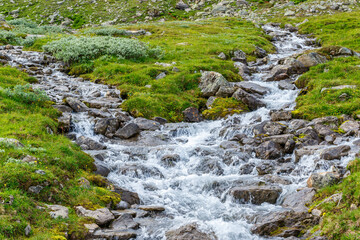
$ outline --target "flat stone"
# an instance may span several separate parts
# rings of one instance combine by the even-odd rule
[[[240,202],[241,203],[251,203],[257,205],[259,205],[265,202],[272,203],[270,204],[275,204],[282,191],[282,188],[274,186],[248,186],[244,187],[236,187],[231,189],[230,194],[234,199],[235,200]]]
[[[78,216],[85,217],[89,217],[94,218],[96,222],[99,226],[103,226],[109,223],[115,219],[114,215],[112,214],[108,208],[103,208],[92,211],[93,210],[88,210],[81,206],[76,206],[75,209]]]
[[[55,219],[57,218],[61,218],[65,219],[68,218],[69,213],[68,208],[60,205],[45,205],[51,210],[50,215],[51,217]]]

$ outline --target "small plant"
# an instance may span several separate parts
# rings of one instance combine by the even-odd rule
[[[106,27],[104,28],[94,29],[92,28],[85,31],[85,34],[91,34],[101,36],[111,36],[115,37],[122,36],[126,35],[126,31],[122,29],[118,29],[114,27]]]
[[[20,102],[23,102],[29,104],[42,104],[47,101],[49,100],[49,99],[45,92],[38,89],[32,89],[31,85],[29,84],[25,84],[27,85],[17,85],[12,89],[8,88],[4,90],[2,90],[2,93],[6,96]]]

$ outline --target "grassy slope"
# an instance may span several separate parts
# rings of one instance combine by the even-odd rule
[[[15,138],[22,142],[25,146],[24,148],[17,148],[9,144],[0,143],[0,239],[21,239],[25,237],[25,228],[29,223],[32,228],[30,239],[63,239],[64,233],[74,234],[75,239],[82,239],[83,229],[82,223],[93,220],[78,218],[73,209],[74,206],[81,205],[94,209],[104,206],[110,202],[119,201],[119,196],[104,188],[106,184],[105,180],[98,176],[91,174],[93,167],[93,160],[78,147],[65,137],[61,135],[47,133],[49,128],[56,133],[58,124],[55,120],[59,114],[47,102],[35,104],[24,103],[20,98],[9,98],[1,89],[0,100],[0,137]],[[33,80],[17,70],[7,67],[0,67],[0,88],[11,88],[19,84],[23,85]],[[57,220],[51,219],[47,210],[36,209],[38,205],[44,207],[44,204],[59,204],[69,207],[70,213],[69,219]],[[27,188],[41,184],[45,188],[38,194],[29,193]],[[80,177],[84,177],[91,181],[91,185],[89,189],[81,187],[78,181]],[[37,157],[37,162],[33,164],[22,163],[21,159],[27,155]],[[14,198],[13,204],[1,204],[2,201],[9,202],[11,194]],[[43,175],[34,172],[41,169],[47,174]]]
[[[308,87],[307,94],[297,97],[297,107],[294,112],[295,116],[309,119],[313,119],[319,117],[333,115],[339,116],[343,114],[356,115],[360,113],[360,97],[358,89],[354,90],[347,89],[341,90],[332,90],[321,93],[321,88],[342,85],[355,85],[360,86],[359,80],[359,68],[357,67],[360,61],[356,58],[351,58],[347,59],[343,58],[333,60],[321,65],[311,68],[309,72],[300,77],[299,81],[307,83],[304,87]],[[311,34],[319,40],[323,47],[342,46],[360,52],[360,12],[357,11],[349,13],[341,13],[337,14],[312,17],[307,18],[309,21],[299,26],[300,33],[307,34]],[[275,21],[294,24],[303,22],[305,18],[285,18],[281,19],[272,19]],[[350,98],[346,101],[340,101],[338,97],[344,93],[350,94]]]
[[[221,51],[228,55],[234,50],[241,49],[248,54],[249,61],[255,59],[252,53],[257,45],[268,51],[273,51],[273,47],[261,29],[255,27],[250,23],[231,18],[229,19],[216,19],[199,22],[177,22],[155,23],[125,27],[129,29],[144,29],[153,33],[151,36],[142,36],[138,38],[152,46],[158,46],[165,52],[161,60],[151,59],[139,63],[122,60],[100,58],[94,61],[73,65],[71,73],[80,74],[89,70],[92,72],[83,76],[94,80],[99,79],[105,83],[118,86],[127,100],[122,107],[136,116],[144,116],[148,118],[159,116],[164,117],[172,121],[182,120],[182,111],[189,106],[203,108],[206,100],[201,98],[197,87],[201,70],[209,70],[221,72],[228,81],[240,81],[241,79],[231,60],[221,60],[216,57]],[[177,62],[174,66],[178,68],[181,72],[173,72],[171,67],[163,67],[155,65],[156,61],[168,63]],[[167,72],[167,76],[160,80],[155,80],[156,76],[162,72]],[[151,88],[145,87],[151,84]]]

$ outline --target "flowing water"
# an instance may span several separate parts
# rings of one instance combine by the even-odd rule
[[[353,158],[357,149],[350,143],[355,139],[343,140],[353,148],[350,155],[339,160],[329,161],[320,160],[318,154],[303,157],[289,174],[280,174],[283,179],[291,183],[286,185],[278,184],[283,190],[276,204],[264,203],[260,205],[254,205],[250,203],[242,204],[235,201],[227,194],[233,186],[255,185],[266,181],[254,168],[247,174],[240,174],[239,169],[246,164],[258,164],[265,161],[256,158],[252,149],[245,146],[230,148],[220,147],[224,141],[230,140],[237,134],[245,134],[251,137],[253,126],[270,119],[269,112],[276,109],[294,109],[295,100],[299,90],[280,90],[278,86],[279,82],[268,82],[264,81],[271,68],[284,58],[314,48],[306,43],[309,39],[286,30],[265,25],[265,32],[276,32],[277,40],[273,42],[278,52],[269,55],[267,63],[251,64],[257,71],[248,80],[271,90],[262,99],[266,106],[255,111],[234,116],[224,120],[195,123],[169,123],[162,126],[158,131],[143,131],[137,141],[109,139],[94,133],[95,118],[86,113],[72,113],[73,132],[78,136],[86,136],[106,145],[108,149],[99,151],[87,151],[92,155],[105,153],[104,163],[112,170],[107,179],[122,187],[138,194],[145,205],[160,205],[166,208],[165,214],[151,219],[134,219],[142,224],[137,239],[163,239],[166,231],[177,228],[186,224],[196,222],[204,232],[214,232],[219,240],[263,239],[252,234],[250,230],[257,216],[274,211],[282,211],[281,202],[286,194],[306,185],[306,181],[311,173],[324,171],[336,164],[344,166]],[[39,78],[41,82],[34,87],[44,89],[54,101],[60,104],[65,97],[73,96],[81,100],[106,102],[110,112],[115,113],[117,107],[121,102],[118,91],[107,86],[89,82],[66,75],[59,63],[52,63],[43,68],[44,53],[24,52],[19,48],[12,50],[3,50],[12,58],[11,65],[25,67],[33,75]],[[160,158],[167,154],[178,154],[181,160],[174,166],[165,166]],[[291,162],[295,162],[294,155],[289,155]],[[41,68],[43,72],[38,72],[35,68]],[[293,75],[292,80],[297,78]]]

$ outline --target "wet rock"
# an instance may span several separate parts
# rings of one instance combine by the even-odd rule
[[[162,125],[166,124],[168,121],[167,119],[160,117],[156,117],[154,118],[153,119],[153,120],[161,124]]]
[[[262,236],[273,236],[271,237],[280,236],[285,237],[283,232],[287,233],[286,237],[290,237],[291,235],[296,236],[303,230],[318,224],[320,218],[313,215],[307,212],[302,212],[287,211],[283,212],[273,212],[264,216],[260,216],[256,225],[250,230],[255,234]],[[294,230],[291,232],[286,230]]]
[[[224,87],[230,86],[229,82],[224,78],[222,74],[215,72],[210,71],[206,71],[204,72],[203,72],[200,80],[199,87],[201,90],[202,95],[205,97],[215,96],[221,86],[226,86]]]
[[[104,109],[105,110],[101,109],[90,109],[88,112],[89,115],[94,117],[105,118],[111,118],[112,116],[108,111]]]
[[[122,200],[130,204],[130,205],[139,204],[140,204],[140,199],[137,193],[129,191],[125,189],[119,187],[115,187],[115,189],[114,191],[120,195]]]
[[[266,121],[264,122],[259,124],[254,127],[253,131],[255,135],[258,135],[263,134],[268,136],[281,135],[286,130],[286,126],[276,122]]]
[[[288,121],[292,119],[292,116],[291,111],[285,111],[282,110],[278,111],[272,111],[270,114],[272,122],[273,121]]]
[[[254,94],[253,93],[264,95],[270,91],[270,89],[259,85],[252,82],[248,82],[244,81],[236,84],[239,87],[247,92]]]
[[[111,213],[109,209],[105,208],[98,209],[93,211],[85,209],[85,208],[81,206],[76,206],[75,209],[78,216],[83,217],[87,217],[94,218],[96,222],[99,226],[103,226],[106,225],[115,219],[113,214]]]
[[[200,162],[195,168],[196,172],[200,172],[204,174],[207,173],[211,173],[217,175],[222,175],[224,172],[223,168],[222,168],[220,163],[219,160],[211,158],[203,158]]]
[[[202,118],[200,114],[198,109],[193,107],[189,107],[183,111],[184,121],[187,122],[198,122],[202,121]]]
[[[140,129],[138,125],[134,123],[128,123],[122,128],[121,128],[115,132],[114,136],[117,137],[124,139],[128,139],[135,136],[140,133],[141,130]]]
[[[284,90],[296,90],[296,86],[288,81],[284,80],[280,80],[278,85],[279,89]]]
[[[140,224],[134,221],[132,215],[128,214],[124,214],[122,215],[111,223],[109,227],[113,229],[119,230],[134,229],[138,229],[140,225]]]
[[[99,143],[92,139],[84,136],[80,136],[80,137],[76,139],[76,143],[83,148],[87,148],[83,150],[101,150],[106,149],[106,146],[100,143]]]
[[[302,128],[305,128],[306,126],[309,122],[305,120],[299,119],[295,119],[291,120],[289,124],[289,128],[293,130],[298,130]]]
[[[180,161],[181,160],[180,155],[176,154],[168,154],[166,155],[165,155],[161,157],[161,161],[164,165],[168,167],[172,167],[176,165],[176,163]]]
[[[320,139],[316,130],[310,127],[305,127],[307,128],[299,129],[296,133],[296,134],[298,137],[297,141],[298,143],[298,147],[308,146],[312,146],[317,145],[320,143]]]
[[[311,174],[311,175],[307,181],[307,185],[309,188],[313,188],[318,189],[325,187],[330,186],[337,183],[340,179],[340,177],[337,173],[331,172],[323,172],[319,173],[315,173]]]
[[[106,135],[106,136],[111,138],[118,129],[120,127],[120,123],[118,119],[116,118],[108,118],[104,119],[101,119],[97,121],[94,128],[94,132],[98,134]]]
[[[286,208],[290,208],[295,211],[299,212],[303,212],[309,210],[306,206],[307,203],[308,204],[312,202],[312,200],[316,193],[315,189],[311,188],[304,188],[297,191],[289,193],[291,194],[286,195],[282,204],[282,206]]]
[[[137,234],[134,232],[125,231],[119,230],[121,231],[106,229],[98,229],[100,230],[96,230],[93,234],[93,238],[96,239],[110,239],[123,240],[127,240],[136,238]]]
[[[256,166],[256,170],[258,173],[258,175],[264,175],[273,173],[274,169],[274,165],[275,166],[273,163],[266,162],[262,162],[264,163],[261,163]]]
[[[344,156],[346,156],[348,155],[351,148],[347,145],[341,145],[343,146],[339,146],[325,149],[321,152],[320,156],[322,159],[329,160],[339,159]]]
[[[263,143],[256,149],[256,155],[258,158],[265,159],[276,159],[282,156],[282,150],[281,145],[273,141],[267,141]]]
[[[292,183],[291,180],[286,179],[286,178],[274,175],[270,175],[270,174],[268,175],[264,175],[262,179],[268,183],[280,184],[285,185],[290,185]]]
[[[168,231],[165,235],[167,240],[188,240],[192,239],[205,240],[217,240],[217,237],[212,233],[205,233],[200,231],[198,226],[196,223],[192,223],[181,227],[175,230]]]
[[[156,122],[157,121],[150,120],[143,118],[136,118],[134,121],[134,123],[138,125],[141,130],[149,130],[154,131],[160,129],[160,123]]]
[[[350,131],[354,132],[354,134],[358,133],[359,131],[360,126],[359,122],[350,120],[348,121],[346,121],[342,124],[341,124],[339,128],[343,130],[345,133],[352,132]]]
[[[275,81],[275,80],[279,81],[284,79],[283,77],[279,77],[283,74],[285,74],[289,76],[293,74],[300,74],[305,72],[309,69],[305,66],[299,61],[295,59],[291,58],[284,60],[284,65],[276,65],[270,72],[268,76],[265,80],[268,81]]]
[[[239,62],[235,62],[234,65],[235,68],[239,70],[238,74],[245,80],[248,80],[250,74],[251,74],[250,70],[246,64]]]
[[[250,110],[255,110],[259,108],[264,107],[265,105],[262,101],[255,96],[251,94],[248,93],[242,89],[239,89],[231,96],[240,101],[241,101],[247,105]]]
[[[238,142],[234,141],[223,141],[220,145],[221,148],[226,149],[231,149],[235,148],[236,149],[240,147],[240,144]]]
[[[321,138],[324,138],[326,136],[332,135],[336,133],[329,127],[325,125],[320,124],[316,124],[313,128]]]
[[[82,102],[79,100],[72,97],[69,97],[65,99],[66,103],[76,112],[85,112],[89,110],[87,106]]]
[[[326,125],[330,128],[333,129],[337,129],[339,125],[339,119],[337,117],[333,116],[326,116],[328,117],[317,118],[312,120],[309,124],[310,125],[315,125],[319,124]]]
[[[116,209],[121,210],[129,209],[131,207],[130,204],[125,201],[121,200],[116,206]],[[113,211],[111,212],[113,213],[115,217],[117,217]],[[137,215],[135,213],[135,216],[131,215],[134,217]]]
[[[161,212],[165,211],[165,208],[161,206],[156,206],[150,205],[152,206],[148,205],[150,206],[146,205],[138,205],[134,207],[137,209],[139,209],[144,211],[153,212]]]
[[[59,111],[64,113],[68,113],[73,112],[73,109],[65,105],[53,105],[53,107]]]
[[[310,67],[315,66],[319,64],[326,63],[327,61],[326,57],[314,52],[308,54],[304,54],[297,58],[297,60],[301,62],[305,67]]]
[[[240,167],[239,172],[240,176],[241,175],[251,174],[252,173],[255,166],[256,165],[249,163],[245,163],[247,164],[244,164]]]
[[[160,170],[155,167],[147,166],[136,163],[132,164],[127,164],[123,165],[118,168],[118,173],[124,175],[137,178],[144,178],[151,177],[164,178],[164,177]]]
[[[97,161],[95,162],[96,170],[94,173],[100,175],[104,177],[107,177],[110,173],[110,169],[104,164],[100,162]]]
[[[65,219],[68,218],[68,214],[69,214],[68,208],[60,205],[45,205],[51,210],[50,215],[51,217],[55,219],[57,218],[61,218]]]
[[[296,149],[295,152],[295,163],[297,163],[303,156],[308,155],[313,155],[321,146],[316,145],[314,146],[306,146],[299,149]]]
[[[263,58],[267,56],[267,54],[266,50],[263,49],[259,47],[256,47],[255,52],[254,50],[254,55],[258,58]]]
[[[259,205],[265,202],[272,203],[270,204],[275,204],[282,191],[283,190],[279,187],[273,186],[248,186],[244,187],[237,187],[233,188],[230,190],[230,194],[234,199],[235,200],[240,202],[241,203],[251,203],[257,205]]]

